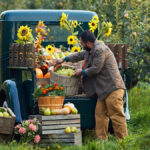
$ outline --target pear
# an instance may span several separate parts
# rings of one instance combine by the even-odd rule
[[[71,133],[71,129],[68,125],[65,129],[65,133]]]
[[[76,133],[77,132],[77,128],[73,126],[72,128],[71,126],[71,131],[72,133]]]
[[[52,59],[56,59],[54,55],[52,53]]]
[[[46,108],[44,112],[44,115],[47,116],[51,115],[50,109],[48,108]]]
[[[59,59],[59,57],[58,53],[53,53],[53,54],[55,57],[55,59]]]
[[[10,117],[10,116],[7,112],[3,112],[3,117]]]
[[[77,114],[78,112],[77,108],[75,106],[72,110],[72,114]]]
[[[64,58],[65,56],[65,55],[62,51],[59,55],[60,58]]]
[[[0,113],[0,117],[3,117],[3,113],[1,111]]]
[[[74,74],[74,70],[70,69],[68,69],[68,76],[72,76]]]
[[[65,56],[69,56],[70,54],[67,50],[64,54]]]
[[[56,115],[56,111],[53,109],[51,112],[52,115]]]

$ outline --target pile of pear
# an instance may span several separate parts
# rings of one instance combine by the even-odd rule
[[[72,53],[68,51],[64,52],[59,52],[61,53],[54,52],[49,55],[53,58],[51,59],[58,59],[63,58],[70,55]]]

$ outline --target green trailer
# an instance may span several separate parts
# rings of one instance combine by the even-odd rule
[[[29,115],[35,112],[36,114],[36,105],[34,104],[34,100],[32,94],[35,87],[36,77],[35,73],[34,68],[26,67],[9,67],[9,47],[17,38],[17,32],[18,28],[22,25],[28,25],[33,31],[33,37],[36,33],[34,30],[39,20],[44,21],[45,25],[51,29],[50,35],[54,37],[50,42],[53,43],[57,46],[61,45],[68,46],[66,40],[70,33],[66,30],[62,30],[59,25],[59,19],[63,11],[68,15],[68,19],[77,20],[78,22],[82,22],[82,26],[83,30],[88,29],[88,23],[94,15],[98,15],[96,13],[91,11],[71,10],[9,10],[1,13],[0,20],[0,85],[4,85],[1,87],[5,87],[5,93],[8,99],[9,95],[9,90],[6,83],[4,84],[5,81],[10,80],[15,81],[18,92],[18,96],[20,104],[21,115],[22,119],[27,119],[28,115]],[[93,128],[95,124],[94,113],[96,102],[96,98],[89,98],[85,96],[74,96],[72,97],[66,97],[65,102],[73,102],[78,109],[81,116],[81,128]],[[125,103],[124,108],[126,112],[128,109],[127,94],[126,92],[125,99]],[[44,47],[49,44],[49,39],[47,39],[42,43]],[[78,29],[80,35],[81,31],[82,33],[81,29]],[[11,107],[15,107],[12,104]],[[126,46],[123,48],[126,49]],[[118,55],[116,52],[116,56]],[[125,63],[122,65],[126,65]],[[128,117],[127,119],[129,119],[129,115]],[[1,96],[0,99],[1,102]]]

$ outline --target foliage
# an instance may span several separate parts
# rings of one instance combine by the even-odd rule
[[[42,47],[44,46],[40,45],[42,44],[42,41],[43,43],[45,39],[48,34],[49,31],[50,33],[50,29],[48,28],[47,30],[47,27],[44,23],[43,21],[39,21],[37,27],[36,26],[35,30],[37,34],[36,38],[35,36],[34,45],[35,49],[36,59],[37,67],[38,65],[45,66],[47,65],[44,63],[44,61],[48,55],[48,53],[52,51],[54,48],[50,45],[47,46],[46,49]]]
[[[31,143],[33,142],[37,144],[37,142],[38,144],[40,140],[40,136],[37,134],[39,134],[38,132],[38,128],[39,122],[35,119],[31,120],[27,120],[22,122],[22,123],[15,126],[15,134],[19,134],[20,136],[20,142],[23,143]]]
[[[65,96],[65,93],[63,85],[58,86],[57,83],[53,83],[55,84],[42,84],[38,87],[36,88],[33,94],[35,98],[42,96],[47,96],[51,95],[58,96]]]

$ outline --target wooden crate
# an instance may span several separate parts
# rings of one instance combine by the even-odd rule
[[[8,109],[7,107],[7,112],[10,114],[11,118],[0,117],[0,134],[7,134],[12,135],[14,128],[14,126],[16,118],[14,114],[9,107]]]
[[[32,43],[30,44],[23,44],[17,43],[13,43],[10,45],[9,52],[9,66],[25,67],[34,68],[35,66],[35,49],[33,44]]]
[[[56,143],[59,143],[61,145],[72,145],[81,146],[82,144],[82,138],[81,131],[80,131],[76,133],[62,134],[57,134],[41,135],[41,144],[44,145],[52,145]]]
[[[67,115],[54,115],[48,116],[36,115],[32,115],[28,117],[31,119],[36,118],[39,120],[40,124],[39,126],[41,138],[41,143],[43,144],[50,145],[56,143],[58,143],[68,145],[76,145],[81,146],[82,144],[82,137],[80,127],[80,114],[71,114]],[[64,131],[67,126],[73,127],[71,126],[77,127],[78,131],[77,133],[68,133],[68,134],[64,132]]]
[[[127,55],[127,44],[106,44],[111,50],[113,52],[115,57],[118,64],[118,66],[120,70],[124,70],[128,68]]]

